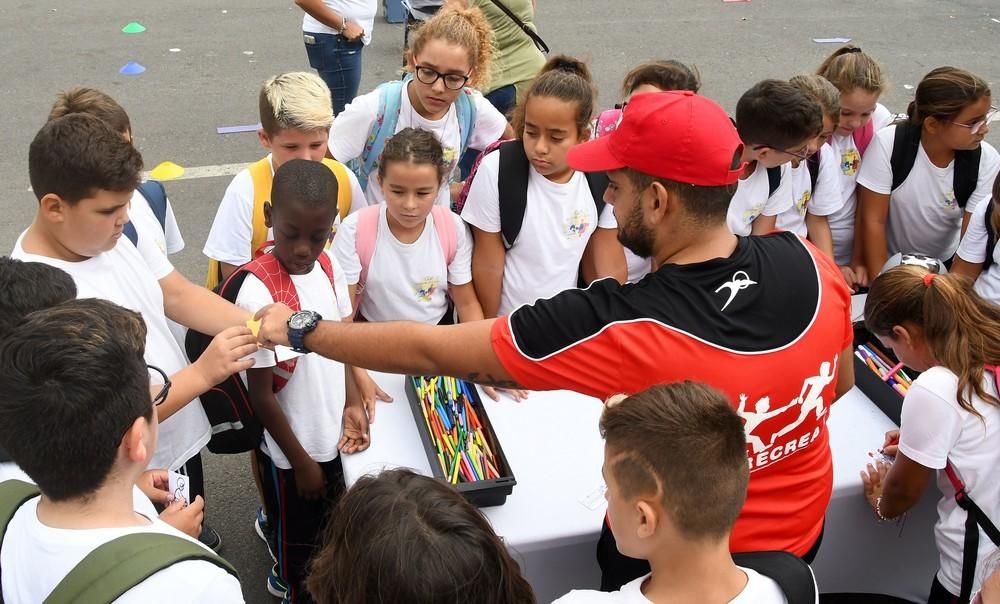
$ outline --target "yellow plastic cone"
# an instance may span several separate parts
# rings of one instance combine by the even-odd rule
[[[170,161],[165,161],[156,166],[150,173],[150,177],[156,180],[169,180],[178,178],[184,174],[184,168]]]

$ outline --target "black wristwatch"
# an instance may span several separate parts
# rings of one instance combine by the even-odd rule
[[[304,353],[311,352],[305,347],[304,339],[306,335],[315,329],[322,317],[319,313],[312,311],[305,310],[294,313],[287,321],[288,331],[288,339],[292,349],[297,352]]]

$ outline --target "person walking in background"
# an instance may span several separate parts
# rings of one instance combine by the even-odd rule
[[[362,70],[362,50],[371,43],[377,6],[376,0],[295,0],[295,4],[305,12],[303,19],[303,38],[310,65],[326,83],[331,92],[334,115],[339,115],[347,104],[351,102],[357,94],[360,83]]]

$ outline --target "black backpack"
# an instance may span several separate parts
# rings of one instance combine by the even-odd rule
[[[987,271],[994,263],[994,250],[997,244],[997,233],[993,225],[992,217],[995,210],[995,200],[991,197],[987,202],[987,207],[984,215],[984,219],[987,236],[986,251],[984,261],[982,267],[983,272]]]
[[[890,161],[892,173],[892,190],[894,191],[905,182],[912,169],[920,147],[921,126],[907,122],[899,122],[895,127],[893,147]],[[980,146],[973,150],[963,150],[955,152],[953,175],[953,190],[958,206],[964,209],[969,199],[975,190],[978,183],[982,147]]]
[[[731,554],[736,565],[754,570],[760,574],[773,580],[779,585],[787,600],[788,604],[815,604],[817,600],[817,588],[813,574],[808,564],[799,557],[787,552],[779,551],[766,551],[762,552],[748,552]]]
[[[499,206],[502,238],[505,248],[509,250],[514,244],[522,227],[527,201],[528,182],[530,170],[530,162],[526,154],[521,140],[510,140],[497,146],[500,154],[498,176]],[[599,218],[605,206],[603,197],[609,181],[605,172],[585,173]],[[475,176],[475,171],[470,175],[470,179]]]

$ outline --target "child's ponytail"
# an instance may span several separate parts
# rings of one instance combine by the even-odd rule
[[[881,94],[886,89],[886,83],[879,65],[873,58],[854,45],[846,45],[833,52],[819,67],[817,74],[824,77],[836,86],[841,93],[848,93],[856,89],[861,89],[868,92]]]
[[[419,55],[429,41],[439,39],[459,46],[467,50],[472,73],[468,86],[482,90],[490,81],[492,64],[495,52],[495,37],[492,29],[482,12],[476,8],[461,9],[453,6],[447,6],[438,11],[434,16],[410,34],[409,62],[413,62],[412,57]]]
[[[566,55],[556,55],[549,59],[543,67],[515,111],[512,121],[513,128],[519,137],[523,137],[526,104],[531,97],[536,96],[552,97],[566,102],[575,103],[577,108],[574,120],[581,136],[586,132],[592,119],[596,102],[596,89],[593,83],[590,71],[586,64],[580,60]]]
[[[990,96],[991,92],[988,83],[980,77],[966,70],[954,67],[944,66],[932,70],[921,80],[916,89],[914,99],[909,105],[907,111],[908,121],[913,124],[920,125],[928,118],[932,117],[940,121],[948,121],[954,119],[964,108],[985,96]]]
[[[970,389],[980,398],[992,405],[1000,405],[998,398],[984,389],[982,385],[984,366],[1000,364],[1000,308],[983,299],[973,290],[971,280],[956,274],[934,274],[919,266],[901,265],[882,274],[873,282],[865,307],[865,324],[871,332],[880,336],[892,336],[894,327],[909,323],[921,326],[931,353],[940,365],[954,372],[959,379],[956,397],[962,408],[977,415],[969,400],[968,393]]]

